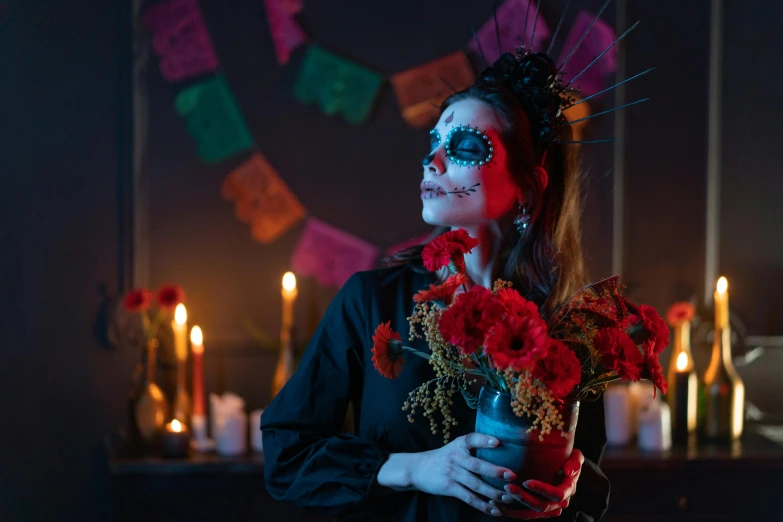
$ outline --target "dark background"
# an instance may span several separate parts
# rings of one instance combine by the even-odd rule
[[[186,287],[191,324],[201,324],[206,334],[207,391],[235,390],[247,398],[249,408],[264,406],[275,356],[254,345],[241,324],[245,316],[272,334],[280,321],[280,282],[302,226],[295,227],[270,246],[258,245],[219,195],[220,182],[244,157],[210,166],[202,164],[172,107],[175,94],[187,84],[165,84],[152,55],[144,88],[150,114],[147,153],[141,166],[149,227],[141,231],[148,246],[140,268],[129,250],[132,172],[130,10],[124,2],[0,2],[0,225],[2,285],[0,388],[3,397],[0,426],[0,520],[108,520],[108,481],[103,436],[124,425],[124,401],[137,352],[108,347],[101,342],[105,298],[135,283],[154,287],[170,280]],[[625,112],[626,133],[621,137],[622,183],[615,176],[612,145],[585,150],[590,184],[586,193],[585,240],[593,279],[612,274],[613,187],[623,186],[624,227],[621,274],[635,297],[664,311],[672,300],[704,295],[708,65],[710,4],[706,1],[666,2],[625,2],[626,20],[643,20],[625,45],[625,77],[654,65],[657,71],[628,86],[626,101],[648,96],[651,100]],[[382,247],[424,232],[416,190],[427,131],[411,129],[401,118],[392,90],[386,85],[369,123],[357,127],[296,102],[291,91],[303,48],[283,67],[277,66],[261,0],[201,1],[222,67],[258,145],[312,215]],[[783,212],[776,200],[783,186],[779,176],[781,111],[775,95],[783,75],[776,66],[783,41],[779,30],[783,8],[775,3],[726,1],[724,31],[719,270],[730,278],[733,309],[756,336],[783,334]],[[388,76],[455,51],[470,39],[470,20],[479,26],[490,13],[490,2],[306,0],[302,23],[314,42]],[[761,366],[742,369],[750,399],[771,409],[777,408],[783,362],[770,355]],[[313,288],[305,279],[296,312],[301,324],[312,294],[322,309],[334,291]],[[587,130],[593,138],[613,134],[611,116]],[[551,1],[542,12],[553,30],[563,2]],[[593,11],[600,2],[573,2]],[[709,353],[697,347],[703,368]],[[603,19],[615,21],[614,3]]]

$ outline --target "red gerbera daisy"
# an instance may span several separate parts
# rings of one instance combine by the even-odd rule
[[[390,326],[390,322],[379,324],[373,336],[372,361],[377,371],[382,375],[390,379],[396,379],[401,373],[402,367],[405,363],[403,356],[403,347],[400,334],[392,330]]]
[[[464,254],[468,253],[478,244],[478,240],[471,237],[467,231],[463,229],[457,229],[445,233],[438,236],[425,246],[422,252],[422,257],[425,268],[431,271],[436,271],[453,263],[458,272],[464,272],[465,268]]]
[[[529,314],[539,315],[537,306],[533,302],[529,301],[516,291],[510,288],[503,288],[496,293],[497,297],[503,308],[505,313],[509,315],[525,316]]]
[[[502,308],[494,296],[486,287],[474,286],[471,290],[459,295],[452,306],[443,312],[439,321],[439,329],[444,340],[459,348],[464,353],[474,353],[478,347],[482,345],[488,331],[501,318]]]
[[[601,361],[608,370],[614,372],[624,380],[637,381],[641,378],[641,366],[644,362],[644,358],[636,345],[629,335],[622,331],[612,328],[604,328],[598,332],[594,340],[594,345],[600,356]]]
[[[123,301],[124,307],[131,312],[144,312],[149,309],[152,301],[153,293],[146,289],[134,289],[126,294]]]
[[[180,286],[172,284],[168,284],[160,287],[157,298],[160,307],[165,310],[172,310],[179,304],[185,302],[185,295],[184,290]]]
[[[545,355],[549,341],[546,324],[534,306],[531,308],[526,306],[518,309],[518,313],[506,316],[505,321],[494,324],[486,337],[484,346],[487,354],[491,359],[496,368],[503,370],[510,368],[519,371],[531,368],[535,362]]]
[[[652,306],[643,304],[639,306],[639,311],[638,315],[631,315],[630,322],[635,325],[641,322],[642,327],[649,333],[649,338],[654,342],[655,352],[656,355],[660,354],[669,344],[670,340],[670,332],[666,323]]]
[[[651,339],[642,344],[642,350],[644,354],[644,370],[642,374],[642,378],[648,379],[654,384],[657,389],[660,389],[663,394],[666,394],[668,384],[663,374],[662,367],[659,360],[658,354],[655,353],[655,344]]]
[[[564,343],[558,340],[550,340],[545,356],[535,362],[532,372],[532,376],[546,386],[556,398],[565,398],[581,380],[581,364],[575,353]]]
[[[449,306],[454,302],[455,293],[459,287],[465,285],[468,279],[463,273],[457,273],[447,278],[445,282],[440,285],[431,284],[429,289],[420,290],[413,298],[416,303],[432,302],[438,302],[445,306]]]
[[[695,312],[695,308],[692,303],[685,301],[676,302],[671,305],[666,314],[666,320],[670,326],[675,327],[690,321],[693,319]]]

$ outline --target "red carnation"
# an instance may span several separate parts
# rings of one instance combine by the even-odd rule
[[[686,301],[676,302],[670,306],[666,314],[666,320],[670,326],[675,327],[691,321],[695,314],[695,308],[693,304]]]
[[[172,284],[168,284],[160,287],[157,298],[161,309],[172,310],[179,304],[185,302],[185,295],[184,290],[180,286]]]
[[[449,264],[453,263],[458,272],[464,272],[465,268],[464,254],[469,253],[478,244],[478,240],[471,237],[467,231],[463,229],[457,229],[445,233],[438,236],[425,246],[422,252],[422,257],[425,268],[431,271],[436,271]]]
[[[465,353],[473,353],[483,343],[487,333],[492,326],[500,320],[502,309],[492,293],[486,287],[474,286],[470,291],[460,294],[456,299],[453,305],[442,313],[439,323],[439,329],[444,340],[458,347]]]
[[[497,297],[503,308],[505,314],[509,315],[526,316],[532,314],[538,315],[538,308],[533,302],[529,301],[523,297],[517,291],[510,288],[503,288],[496,293]]]
[[[624,332],[614,328],[604,328],[598,332],[594,340],[594,345],[600,356],[601,361],[607,369],[614,372],[624,380],[637,381],[641,378],[641,366],[645,359],[629,335]]]
[[[390,326],[390,322],[379,324],[373,336],[372,361],[377,371],[386,378],[395,379],[401,374],[403,364],[405,364],[403,356],[403,347],[400,334],[392,330]]]
[[[153,296],[152,292],[146,289],[134,289],[126,294],[123,301],[124,307],[131,312],[139,312],[139,313],[147,311],[150,307]]]
[[[642,348],[644,355],[644,369],[642,377],[651,381],[657,389],[660,389],[663,394],[666,394],[668,385],[663,373],[661,365],[659,360],[658,355],[655,351],[655,344],[651,339],[642,344]]]
[[[549,341],[546,324],[535,307],[525,307],[519,309],[517,314],[509,315],[502,323],[498,322],[490,330],[485,341],[485,351],[497,368],[503,370],[510,368],[519,371],[531,368],[535,362],[545,355]]]
[[[660,354],[669,344],[670,338],[670,332],[666,323],[654,308],[648,305],[643,304],[639,306],[639,311],[638,315],[631,315],[630,322],[635,325],[641,322],[642,327],[649,333],[649,338],[654,342],[655,352],[656,355]]]
[[[463,273],[457,273],[447,278],[445,282],[440,285],[430,284],[429,289],[420,290],[413,298],[416,303],[432,302],[439,302],[449,307],[454,301],[455,293],[459,287],[465,285],[468,279]]]
[[[565,398],[581,380],[581,364],[575,353],[564,343],[558,340],[550,340],[546,355],[537,361],[533,367],[532,376],[546,386],[555,398]]]

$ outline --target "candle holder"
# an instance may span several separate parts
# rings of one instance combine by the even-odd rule
[[[190,437],[190,433],[187,427],[176,418],[166,425],[162,435],[161,444],[163,457],[168,458],[187,458],[189,454]]]

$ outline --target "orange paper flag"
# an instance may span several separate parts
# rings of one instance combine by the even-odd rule
[[[463,52],[459,51],[439,59],[394,75],[391,79],[403,117],[408,124],[417,128],[423,128],[434,122],[438,116],[438,106],[455,90],[461,90],[472,84],[474,77],[470,64]]]
[[[252,237],[261,243],[270,243],[299,221],[305,214],[304,208],[280,177],[275,169],[260,153],[256,152],[247,161],[231,172],[222,184],[221,191],[224,198],[235,203],[235,212],[238,219],[251,225]]]

